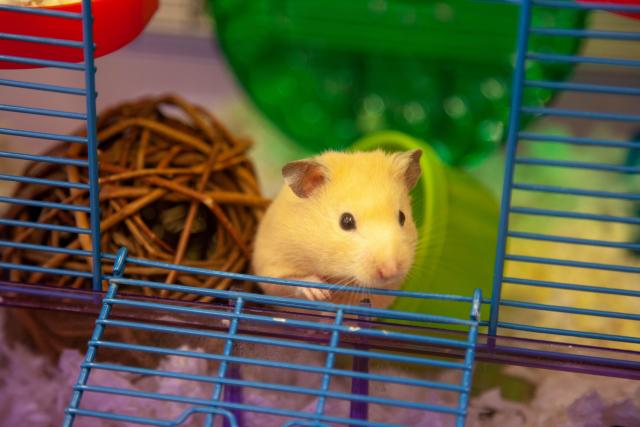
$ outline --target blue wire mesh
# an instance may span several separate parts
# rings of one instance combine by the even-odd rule
[[[619,312],[614,301],[605,309],[601,309],[603,298],[639,298],[640,294],[637,285],[640,281],[640,265],[625,255],[640,249],[639,242],[588,237],[591,229],[606,224],[621,224],[629,228],[640,225],[640,217],[634,216],[635,204],[640,198],[637,176],[640,166],[623,162],[555,158],[551,156],[530,157],[527,152],[533,144],[542,142],[559,146],[581,146],[584,151],[598,149],[601,159],[619,159],[618,152],[638,152],[640,142],[579,136],[582,129],[600,123],[615,122],[617,127],[640,125],[638,101],[627,102],[631,107],[623,111],[602,111],[616,109],[621,104],[611,102],[622,97],[636,99],[640,93],[640,88],[615,85],[616,67],[640,67],[640,60],[623,58],[578,55],[566,56],[530,51],[528,41],[531,36],[560,37],[577,37],[594,40],[613,40],[627,43],[625,47],[630,53],[639,49],[640,32],[549,28],[530,22],[534,8],[566,8],[623,12],[640,12],[640,7],[632,6],[545,0],[522,0],[517,51],[502,200],[500,230],[489,329],[490,334],[516,333],[532,337],[553,337],[578,342],[582,339],[599,340],[603,346],[615,347],[616,343],[639,344],[640,340],[636,335],[598,328],[596,323],[580,328],[547,327],[530,319],[541,313],[562,313],[565,320],[583,317],[627,320],[628,332],[640,318],[636,312]],[[598,65],[610,76],[610,82],[566,82],[533,80],[527,74],[527,65],[533,61]],[[587,93],[601,97],[592,105],[576,105],[571,108],[531,108],[526,105],[526,92],[538,88],[544,88],[573,95]],[[521,129],[520,116],[530,114],[537,115],[548,121],[558,118],[571,121],[574,128],[573,136]],[[563,169],[567,175],[567,185],[550,184],[529,175],[525,181],[518,173],[533,167],[543,171]],[[560,226],[549,232],[542,232],[538,223],[530,222],[528,226],[514,226],[514,218],[533,218],[565,225],[566,233]],[[600,248],[604,261],[581,258],[577,249],[586,247]],[[504,298],[506,286],[527,288],[519,300]],[[538,245],[535,253],[520,254],[510,247],[524,241],[531,247]],[[544,244],[567,248],[562,258],[549,256]],[[523,264],[535,265],[538,271],[546,271],[547,275],[522,273]],[[583,210],[577,199],[594,201],[600,209]],[[553,292],[553,301],[541,302],[537,296],[540,290]],[[518,197],[524,194],[538,194],[535,203],[524,204]],[[571,180],[569,173],[589,171],[588,178]],[[606,279],[599,282],[585,282],[584,276],[603,277],[601,272],[607,272]],[[562,301],[578,301],[579,307],[570,306]],[[606,251],[617,251],[613,262]],[[636,286],[621,286],[634,280]],[[508,320],[504,319],[507,308],[511,314]],[[614,181],[609,175],[617,175]],[[579,227],[579,235],[574,234]]]
[[[89,182],[72,182],[0,173],[0,181],[6,181],[43,186],[52,192],[57,188],[67,188],[89,193],[88,206],[77,203],[55,203],[4,196],[0,197],[0,204],[30,206],[63,210],[71,213],[78,212],[89,214],[89,227],[85,228],[46,223],[46,221],[37,221],[0,218],[0,226],[17,227],[24,232],[31,230],[51,230],[78,235],[89,235],[91,242],[91,251],[85,251],[53,245],[35,245],[12,241],[0,240],[0,249],[23,249],[53,253],[64,253],[91,257],[92,273],[6,262],[0,262],[0,269],[92,278],[93,290],[101,290],[100,216],[99,203],[96,121],[96,104],[93,26],[90,0],[82,0],[82,13],[64,12],[43,9],[1,5],[0,11],[13,12],[53,17],[61,20],[82,20],[82,41],[64,40],[20,34],[0,33],[0,39],[83,49],[83,63],[74,63],[0,54],[0,61],[49,67],[81,72],[84,78],[84,87],[71,87],[10,79],[0,79],[0,86],[9,87],[30,91],[51,92],[84,98],[85,111],[81,113],[52,109],[0,104],[0,111],[28,115],[45,116],[82,122],[86,125],[86,136],[74,136],[23,129],[0,128],[0,135],[34,139],[38,143],[56,144],[61,141],[73,144],[86,144],[88,155],[86,159],[77,159],[61,156],[39,155],[13,151],[0,151],[1,161],[31,161],[41,165],[52,164],[74,166],[87,169]]]
[[[453,302],[469,304],[469,320],[344,305],[268,296],[238,291],[221,291],[123,278],[127,250],[122,250],[116,258],[114,276],[110,282],[67,413],[64,425],[71,426],[77,417],[93,417],[149,425],[168,426],[181,425],[190,415],[206,413],[205,426],[213,425],[216,414],[227,420],[225,424],[243,426],[243,414],[247,412],[282,416],[282,425],[332,425],[336,423],[357,426],[380,426],[397,425],[368,419],[368,408],[376,404],[404,410],[440,412],[454,416],[457,426],[463,426],[467,409],[478,329],[481,296],[479,289],[472,298],[441,296]],[[90,383],[90,373],[103,370],[210,383],[213,390],[208,398],[150,392]],[[82,407],[82,396],[88,392],[160,401],[184,403],[185,409],[177,419],[145,418],[132,414],[101,411]],[[215,362],[214,375],[201,375],[98,361],[101,351],[110,350],[118,353],[137,352],[203,359]],[[106,328],[122,328],[190,337],[212,338],[219,340],[215,350],[199,351],[169,348],[166,338],[155,345],[113,341],[102,338]],[[370,395],[368,388],[370,382],[394,383],[455,393],[458,405],[446,406],[414,401],[407,395]],[[446,368],[461,372],[457,384],[371,372],[368,368],[373,361],[410,364],[423,368],[430,367]],[[126,288],[131,286],[152,288],[216,298],[228,302],[227,306],[197,306],[140,299],[126,294]],[[296,396],[306,395],[316,397],[315,410],[311,412],[243,402],[243,391],[256,389]],[[245,366],[258,366],[262,373],[272,368],[302,376],[318,375],[313,387],[278,382],[266,374],[250,380],[243,379],[241,371]],[[190,326],[171,326],[154,319],[169,314],[202,317],[208,325],[221,324],[219,329],[203,329]],[[429,329],[405,329],[397,323],[408,321],[425,325],[461,325],[466,330],[447,337],[437,336]],[[325,410],[328,399],[349,401],[349,414],[335,414]],[[335,390],[330,387],[336,377],[351,378],[351,390]],[[462,360],[439,357],[419,352],[428,348],[451,352]],[[115,313],[119,309],[127,313],[140,309],[146,314],[136,315],[135,320],[120,320]],[[273,360],[264,356],[270,347],[277,347],[284,360]],[[349,358],[349,367],[339,366],[336,358]],[[300,360],[287,351],[308,352]],[[270,310],[255,310],[266,305]],[[226,273],[209,271],[209,275]],[[247,352],[246,345],[255,346]]]

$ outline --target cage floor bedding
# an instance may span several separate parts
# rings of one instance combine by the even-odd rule
[[[491,388],[472,398],[467,425],[471,427],[537,427],[548,426],[571,427],[629,427],[640,426],[640,382],[533,369],[509,367],[505,370],[530,382],[536,387],[533,398],[525,403],[502,399],[500,388]],[[60,425],[83,356],[75,350],[65,351],[56,365],[20,346],[8,346],[0,335],[0,427],[28,426],[35,427],[47,427]],[[100,385],[178,395],[209,398],[212,388],[210,383],[186,382],[182,380],[134,376],[130,374],[101,371],[94,371],[91,382]],[[176,403],[155,402],[108,395],[86,394],[82,406],[103,411],[115,411],[145,417],[176,419],[186,407]],[[377,421],[420,427],[453,427],[453,420],[450,416],[413,411],[404,409],[372,406],[369,415]],[[304,398],[299,396],[286,399],[267,391],[244,390],[244,403],[292,409],[308,412],[315,411],[316,399],[312,397]],[[205,361],[180,357],[166,357],[157,369],[205,375],[209,373]],[[436,404],[455,405],[452,395],[424,389],[421,393],[412,395],[412,400]],[[283,418],[265,415],[245,413],[244,425],[265,427],[282,425]],[[348,402],[332,399],[327,399],[326,413],[348,416]],[[76,425],[98,427],[133,425],[100,420],[78,418]],[[387,385],[386,390],[371,390],[371,394],[383,392],[392,396],[407,396],[401,385]],[[332,389],[348,391],[348,379],[332,378]],[[184,426],[201,426],[204,418],[196,416],[188,419]],[[440,380],[451,382],[450,373],[437,374]],[[291,379],[299,385],[306,381],[304,375]],[[392,367],[387,367],[385,374],[397,374]],[[1,322],[4,311],[0,311]]]

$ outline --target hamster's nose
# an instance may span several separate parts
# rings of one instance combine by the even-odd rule
[[[377,270],[378,277],[382,280],[387,280],[391,279],[395,277],[399,274],[399,266],[397,262],[386,262],[378,265]]]

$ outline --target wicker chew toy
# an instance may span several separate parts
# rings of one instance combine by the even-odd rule
[[[246,155],[252,142],[234,136],[217,120],[203,109],[174,96],[162,96],[123,104],[102,113],[98,123],[102,248],[105,253],[115,253],[120,246],[127,245],[132,257],[143,258],[234,272],[246,272],[249,265],[251,242],[261,215],[269,201],[261,196],[253,165]],[[90,236],[6,226],[0,229],[1,238],[11,241],[87,250],[91,248]],[[90,258],[6,248],[1,251],[3,260],[18,264],[90,271]],[[186,273],[129,265],[126,272],[129,277],[225,290],[232,283],[227,279],[214,278],[202,279]],[[86,213],[28,206],[13,206],[6,217],[18,219],[86,228],[90,224]],[[88,206],[88,193],[82,190],[55,188],[24,183],[17,188],[15,197]],[[14,271],[3,273],[13,282],[42,283],[79,289],[91,289],[90,279]],[[70,166],[30,164],[24,172],[25,176],[87,183],[86,169]],[[86,146],[62,143],[54,148],[48,155],[63,155],[68,158],[86,158]],[[186,299],[194,296],[167,293],[143,287],[144,295]],[[86,337],[85,332],[69,324],[77,332],[71,335]],[[106,261],[103,266],[105,272],[111,272],[112,265]],[[22,323],[33,324],[36,314],[32,312],[32,321]],[[205,296],[198,301],[209,302]]]
[[[188,265],[240,272],[248,266],[250,244],[262,209],[269,202],[261,197],[253,168],[246,155],[251,142],[233,137],[214,117],[174,96],[123,104],[102,114],[98,126],[101,185],[102,246],[103,252],[114,253],[121,245],[127,245],[132,256]],[[6,228],[3,234],[13,241],[91,250],[90,236],[77,236],[55,231],[14,228]],[[71,213],[58,209],[15,206],[7,217],[78,227],[89,227],[88,215],[82,212]],[[37,251],[5,250],[3,260],[32,265],[90,271],[90,263],[85,259],[61,254],[52,257]],[[87,205],[88,192],[74,189],[56,189],[26,184],[17,188],[16,197]],[[27,176],[87,183],[86,169],[70,166],[33,164],[24,172]],[[89,289],[89,280],[12,271],[10,280],[31,283],[46,283]],[[166,277],[166,281],[211,288],[226,288],[230,283],[214,278],[203,283],[189,274]],[[85,158],[85,146],[64,144],[55,148],[55,152],[71,158]],[[126,271],[133,276],[154,280],[167,271],[131,266]],[[165,107],[175,107],[190,120],[186,121],[177,114],[168,115]],[[152,296],[154,291],[146,288],[145,294]],[[106,263],[104,270],[108,273],[112,267]]]

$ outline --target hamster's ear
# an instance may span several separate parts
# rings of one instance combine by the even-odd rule
[[[417,149],[405,152],[399,155],[402,160],[402,165],[404,169],[402,175],[405,181],[408,190],[411,190],[417,183],[422,173],[420,164],[420,160],[422,153],[422,149]]]
[[[298,197],[307,198],[313,194],[315,190],[322,186],[328,179],[326,167],[313,160],[301,160],[289,163],[283,167],[282,172],[284,179],[286,183]]]

